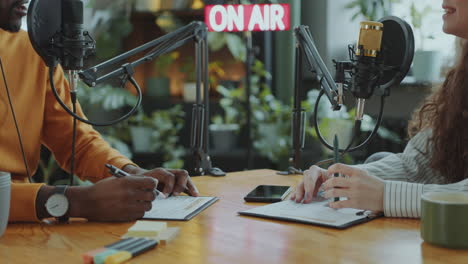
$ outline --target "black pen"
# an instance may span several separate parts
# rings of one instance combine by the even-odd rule
[[[130,176],[130,174],[110,164],[105,164],[105,165],[109,170],[109,172],[113,175],[118,178],[123,177]],[[156,195],[161,197],[163,198],[167,198],[164,194],[155,188],[154,191]]]
[[[339,147],[338,138],[336,134],[335,133],[334,140],[334,162],[335,164],[339,163]],[[334,200],[336,202],[340,200],[340,198],[339,197],[335,197]],[[334,176],[334,177],[338,177],[340,176],[339,173],[335,173]]]
[[[121,177],[130,176],[130,174],[114,166],[109,164],[105,164],[105,165],[109,170],[110,173],[116,177],[120,178]]]

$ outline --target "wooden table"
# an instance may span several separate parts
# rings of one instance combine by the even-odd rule
[[[270,170],[231,173],[224,178],[198,177],[193,179],[203,195],[218,196],[220,200],[190,221],[186,222],[170,222],[169,226],[177,226],[181,228],[181,233],[173,242],[166,246],[161,246],[132,260],[131,263],[185,263],[189,264],[206,263],[468,263],[468,251],[439,248],[423,242],[419,234],[419,220],[382,218],[344,230],[337,230],[309,225],[268,220],[258,218],[239,216],[236,212],[259,205],[244,203],[243,196],[259,184],[273,184],[294,185],[300,180],[300,176],[281,176]],[[26,224],[10,224],[5,235],[0,240],[0,264],[19,263],[81,263],[81,254],[88,251],[116,241],[134,223],[91,223],[77,221],[66,225]]]

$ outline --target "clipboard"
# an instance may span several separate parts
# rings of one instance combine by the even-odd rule
[[[153,201],[153,205],[151,210],[145,213],[142,219],[157,220],[163,220],[188,221],[219,200],[219,197],[203,197],[179,196],[175,196],[164,199],[158,198]]]
[[[292,201],[288,200],[254,208],[239,212],[240,215],[252,216],[257,217],[309,224],[340,229],[345,229],[352,226],[370,221],[381,216],[381,214],[376,215],[369,211],[348,208],[340,209],[332,209],[327,206],[328,201],[313,202],[309,204],[299,204]]]

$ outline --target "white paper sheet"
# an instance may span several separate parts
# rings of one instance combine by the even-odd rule
[[[216,201],[219,198],[213,197],[202,197],[180,196],[176,196],[163,199],[159,197],[153,201],[152,208],[150,211],[145,213],[143,219],[180,220],[188,220],[195,215]]]
[[[356,215],[357,213],[363,211],[349,208],[341,209],[333,209],[327,206],[328,201],[317,202],[306,204],[299,204],[287,199],[286,201],[279,202],[264,206],[258,207],[241,212],[241,214],[246,214],[260,216],[264,216],[274,218],[292,220],[297,220],[303,222],[339,227],[360,219],[366,218],[366,215]]]

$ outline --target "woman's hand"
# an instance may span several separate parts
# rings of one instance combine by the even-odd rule
[[[383,211],[384,180],[373,176],[368,175],[366,171],[342,164],[335,164],[328,168],[327,174],[331,176],[325,183],[322,186],[325,191],[324,198],[345,197],[349,199],[335,202],[330,202],[329,206],[336,209],[343,208],[351,208],[376,211],[380,212]],[[334,173],[339,173],[346,177],[331,177]]]
[[[311,166],[308,170],[304,171],[304,179],[296,188],[290,199],[298,203],[308,203],[312,201],[313,197],[316,197],[319,189],[324,182],[328,180],[327,171],[317,166]]]
[[[342,164],[336,164],[329,167],[327,171],[314,165],[304,172],[304,179],[297,187],[290,199],[299,202],[307,203],[311,202],[313,198],[317,196],[319,189],[324,189],[324,198],[345,197],[349,199],[336,202],[330,202],[329,206],[332,208],[352,208],[376,211],[383,211],[384,180],[373,176],[368,175],[366,171]],[[339,173],[345,177],[332,177],[336,173]]]

